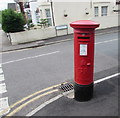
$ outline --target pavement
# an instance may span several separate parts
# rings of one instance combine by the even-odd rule
[[[63,96],[58,99],[47,105],[41,109],[37,110],[37,112],[34,112],[33,116],[105,116],[105,118],[108,116],[108,118],[114,117],[118,116],[118,77],[115,77],[108,80],[103,81],[94,85],[94,95],[92,99],[88,101],[84,102],[79,102],[75,100],[75,99],[68,96]]]
[[[41,40],[36,41],[22,44],[16,45],[12,45],[8,39],[7,36],[8,35],[1,30],[2,38],[2,48],[0,48],[0,52],[4,52],[18,50],[29,48],[40,47],[40,46],[49,45],[62,42],[65,41],[72,40],[73,38],[73,34],[66,35],[64,36],[60,36],[52,38]],[[118,32],[119,27],[118,29],[118,27],[111,27],[113,28],[100,29],[96,30],[95,34],[98,35],[103,33],[104,34],[114,32]]]
[[[118,77],[114,77],[112,78],[104,81],[98,82],[97,81],[94,85],[94,95],[92,99],[88,101],[84,102],[80,102],[76,101],[73,97],[70,97],[70,96],[71,92],[72,94],[73,96],[73,92],[72,92],[71,91],[69,95],[64,95],[58,98],[59,99],[53,98],[57,100],[53,100],[52,102],[49,100],[43,104],[39,106],[34,110],[27,115],[28,116],[48,116],[52,118],[54,115],[55,117],[56,118],[57,116],[61,116],[61,118],[64,116],[99,116],[111,118],[119,118],[117,117],[118,115]],[[99,77],[102,77],[104,73],[107,73],[108,73],[109,76],[109,72],[107,69],[107,72],[106,71],[98,73],[102,76]]]

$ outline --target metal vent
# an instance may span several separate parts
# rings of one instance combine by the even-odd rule
[[[62,84],[59,89],[61,93],[62,92],[67,92],[74,89],[73,83],[65,83],[67,84]]]

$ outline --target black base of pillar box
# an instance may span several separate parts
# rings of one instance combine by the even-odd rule
[[[83,101],[87,101],[91,99],[93,96],[93,90],[94,84],[92,83],[88,85],[80,85],[76,83],[75,82],[74,89],[74,97],[75,95],[74,99],[81,102]]]

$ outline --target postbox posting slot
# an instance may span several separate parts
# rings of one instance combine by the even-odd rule
[[[90,41],[90,37],[88,38],[81,38],[79,39],[78,37],[78,42],[89,42]]]
[[[90,37],[79,37],[78,35],[78,39],[90,39]]]
[[[76,33],[82,36],[90,36],[90,33]]]
[[[77,39],[80,41],[90,41],[90,33],[77,33]]]

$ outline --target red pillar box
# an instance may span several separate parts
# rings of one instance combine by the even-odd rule
[[[81,21],[77,21],[70,24],[71,27],[74,28],[74,82],[75,80],[74,91],[75,99],[78,101],[86,101],[91,99],[93,95],[93,89],[94,85],[93,78],[94,58],[94,36],[95,28],[99,27],[99,24],[93,21],[87,20],[79,20]]]

